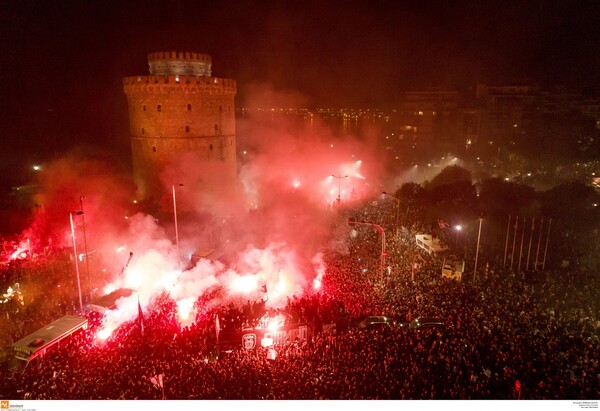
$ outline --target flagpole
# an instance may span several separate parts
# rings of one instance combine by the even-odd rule
[[[504,259],[503,264],[503,268],[505,268],[506,262],[508,245],[510,228],[511,214],[509,214],[508,218],[507,231],[505,244]]]
[[[539,260],[539,255],[541,239],[543,223],[543,218],[542,216],[539,233],[538,240],[538,244],[536,253],[535,264],[535,270],[537,271],[538,264]]]
[[[511,264],[510,268],[512,272],[513,269],[513,265],[515,250],[516,240],[518,225],[518,216],[516,216],[515,225],[515,231],[514,235],[512,248],[511,255]]]
[[[532,239],[534,229],[535,221],[535,216],[532,220],[532,224],[531,226],[529,243],[528,250],[527,258],[526,271],[530,270],[529,269],[530,255],[531,251]]]
[[[548,231],[547,236],[545,249],[544,254],[544,258],[543,262],[542,269],[545,270],[546,254],[547,256],[548,244],[549,238],[551,225],[552,219],[550,218],[548,227]]]
[[[520,248],[519,261],[518,266],[518,270],[519,274],[521,272],[520,268],[521,268],[522,255],[523,251],[523,242],[524,238],[525,226],[526,218],[524,217],[523,221],[523,225],[521,239]]]

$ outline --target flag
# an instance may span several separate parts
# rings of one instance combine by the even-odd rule
[[[138,321],[140,325],[142,336],[144,333],[144,321],[143,314],[140,302],[139,295],[138,293]]]
[[[267,353],[267,359],[271,360],[275,360],[277,357],[277,353],[275,349],[271,348],[270,347]]]
[[[518,398],[520,401],[521,397],[522,389],[522,385],[520,381],[519,380],[515,380],[515,391],[516,391],[518,395]]]
[[[440,229],[444,229],[445,228],[450,227],[450,224],[445,221],[441,219],[438,219],[437,221],[440,228]]]
[[[216,315],[215,326],[215,331],[217,344],[219,343],[220,325],[218,314]]]
[[[156,389],[157,388],[164,388],[163,382],[163,378],[164,374],[159,374],[161,375],[156,375],[150,378],[150,380]]]

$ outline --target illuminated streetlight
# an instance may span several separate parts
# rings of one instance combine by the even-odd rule
[[[400,201],[400,199],[399,199],[387,192],[383,191],[382,193],[384,196],[387,195],[391,196],[391,198],[395,200],[397,203],[396,223],[395,236],[398,237],[399,221]]]
[[[458,249],[459,243],[459,233],[461,232],[462,228],[462,226],[460,225],[455,225],[454,228],[456,232],[456,245]]]
[[[338,208],[341,204],[341,179],[343,178],[347,178],[350,176],[346,175],[344,176],[338,175],[340,176],[332,175],[330,176],[338,179],[338,196],[337,198]]]
[[[368,225],[374,227],[381,233],[382,237],[381,261],[380,272],[382,286],[384,282],[384,275],[385,257],[386,253],[385,244],[386,244],[385,239],[385,233],[384,229],[380,226],[376,224],[368,222],[362,221],[357,221],[351,218],[347,221],[350,226],[357,225]]]
[[[77,253],[75,233],[73,219],[73,212],[71,211],[69,212],[70,220],[70,224],[72,233],[73,247],[74,252],[75,264],[77,282],[79,299],[80,307],[80,313],[83,313],[82,294],[81,295],[80,277],[79,272],[78,257]],[[75,212],[77,215],[82,212]]]
[[[179,247],[178,226],[177,215],[176,198],[175,185],[172,185],[172,193],[173,197],[174,213],[175,233],[176,241],[176,248],[178,261],[180,262],[180,251]],[[179,184],[180,188],[184,184]]]
[[[85,198],[84,196],[80,196],[80,212],[76,213],[81,216],[82,220],[82,225],[84,240],[84,247],[86,262],[86,268],[88,287],[88,299],[92,300],[91,299],[91,289],[90,272],[88,256],[87,238],[86,237],[85,223],[83,207],[83,201]]]

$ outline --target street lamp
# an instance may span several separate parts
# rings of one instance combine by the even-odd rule
[[[462,226],[460,225],[455,225],[454,228],[456,232],[456,247],[458,248],[460,244],[459,243],[459,234],[461,231],[462,230]]]
[[[397,197],[391,195],[391,194],[384,191],[383,190],[382,194],[391,196],[396,202],[397,204],[396,223],[395,236],[398,237],[399,221],[400,201],[400,199],[396,198]]]
[[[376,224],[368,222],[362,221],[357,221],[351,218],[347,221],[350,226],[357,225],[368,225],[374,227],[381,233],[382,237],[381,260],[380,273],[382,286],[384,282],[384,275],[385,257],[386,253],[385,246],[385,233],[384,229],[380,226]]]
[[[73,219],[73,213],[75,212],[69,211],[70,219],[70,224],[72,233],[73,247],[74,252],[75,264],[77,282],[79,299],[80,307],[80,313],[83,313],[83,309],[81,289],[80,280],[79,270],[78,259],[75,234]],[[74,213],[78,215],[84,214],[80,211]]]
[[[347,178],[350,176],[346,175],[345,176],[337,175],[339,176],[333,175],[330,176],[338,179],[338,198],[337,196],[338,208],[341,204],[341,179],[343,178]]]
[[[88,287],[88,299],[92,300],[91,299],[91,289],[90,272],[88,256],[87,238],[86,237],[85,223],[83,207],[83,201],[85,198],[84,196],[80,196],[80,212],[76,213],[81,216],[82,220],[82,227],[84,239],[84,247],[86,263],[86,268]]]
[[[178,228],[177,213],[176,200],[176,196],[175,185],[172,185],[172,191],[174,210],[175,235],[176,239],[176,248],[178,261],[180,262],[180,254],[179,243]],[[179,186],[183,186],[183,184],[179,184]]]

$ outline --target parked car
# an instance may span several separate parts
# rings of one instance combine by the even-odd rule
[[[445,322],[443,319],[435,317],[418,317],[407,323],[401,323],[399,327],[413,330],[432,329],[441,329],[445,328]]]
[[[368,316],[356,324],[358,329],[385,329],[394,326],[396,323],[392,317],[388,316]]]

